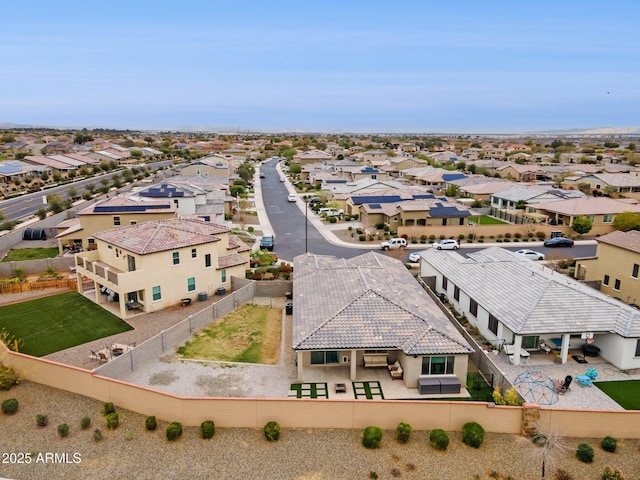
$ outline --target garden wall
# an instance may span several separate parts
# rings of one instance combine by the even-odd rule
[[[256,291],[255,295],[259,297],[284,297],[287,292],[292,292],[293,288],[293,281],[288,281],[271,280],[267,281],[256,281],[255,284]]]
[[[21,267],[26,275],[33,275],[43,273],[50,267],[59,272],[68,271],[69,267],[76,265],[74,257],[54,257],[54,258],[30,260],[19,261],[0,263],[0,277],[12,277],[14,271],[17,267]]]

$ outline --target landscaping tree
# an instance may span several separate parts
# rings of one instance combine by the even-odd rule
[[[626,231],[633,230],[640,230],[640,214],[631,212],[622,212],[616,216],[613,222],[613,226],[618,230]]]
[[[60,213],[65,210],[65,205],[61,198],[56,194],[51,194],[46,196],[50,211],[55,214]]]
[[[573,230],[580,235],[586,234],[591,230],[593,225],[592,221],[585,217],[576,217],[573,222],[572,227]]]

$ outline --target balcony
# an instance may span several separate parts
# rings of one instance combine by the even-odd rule
[[[130,272],[123,271],[99,260],[98,256],[93,254],[98,252],[86,252],[84,258],[77,258],[77,270],[79,274],[86,276],[120,294],[124,294],[133,291],[141,290],[145,288],[145,279],[143,270],[138,270]]]

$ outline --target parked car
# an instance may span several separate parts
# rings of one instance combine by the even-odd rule
[[[261,172],[259,175],[259,178],[263,179],[266,178],[265,174]]]
[[[289,202],[296,202],[297,196],[296,194],[292,193],[288,194],[288,198],[287,196]]]
[[[318,210],[319,215],[323,215],[323,214],[327,217],[331,217],[335,216],[340,217],[344,215],[344,210],[340,209],[333,208],[327,207],[323,207]]]
[[[286,180],[284,176],[281,176],[280,178],[280,182],[285,182]]]
[[[406,248],[407,244],[407,243],[406,239],[402,238],[395,238],[381,243],[380,245],[380,249],[385,250],[402,248]]]
[[[544,246],[547,247],[571,247],[574,245],[574,241],[569,238],[563,237],[556,237],[551,239],[544,241]]]
[[[438,250],[443,250],[441,249],[450,250],[456,250],[460,248],[458,241],[451,239],[444,239],[434,243],[431,248],[435,248]]]
[[[522,249],[515,252],[515,253],[523,256],[529,259],[538,260],[544,260],[546,256],[542,253],[538,252],[528,249]]]
[[[263,249],[271,251],[273,250],[275,242],[275,239],[273,234],[265,234],[261,237],[260,244],[260,249]]]
[[[420,257],[420,252],[412,252],[409,256],[408,258],[410,262],[415,263],[416,263],[420,262],[421,256]]]
[[[307,200],[308,205],[312,207],[313,206],[322,204],[322,200],[318,197],[312,197]]]

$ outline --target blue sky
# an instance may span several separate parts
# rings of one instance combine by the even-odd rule
[[[525,132],[555,129],[640,126],[640,34],[636,28],[640,12],[639,1],[455,1],[384,1],[260,2],[162,1],[56,2],[33,0],[27,10],[18,1],[3,5],[0,35],[0,123],[142,129],[174,129],[184,126],[274,130],[435,133],[440,132],[480,133]]]

